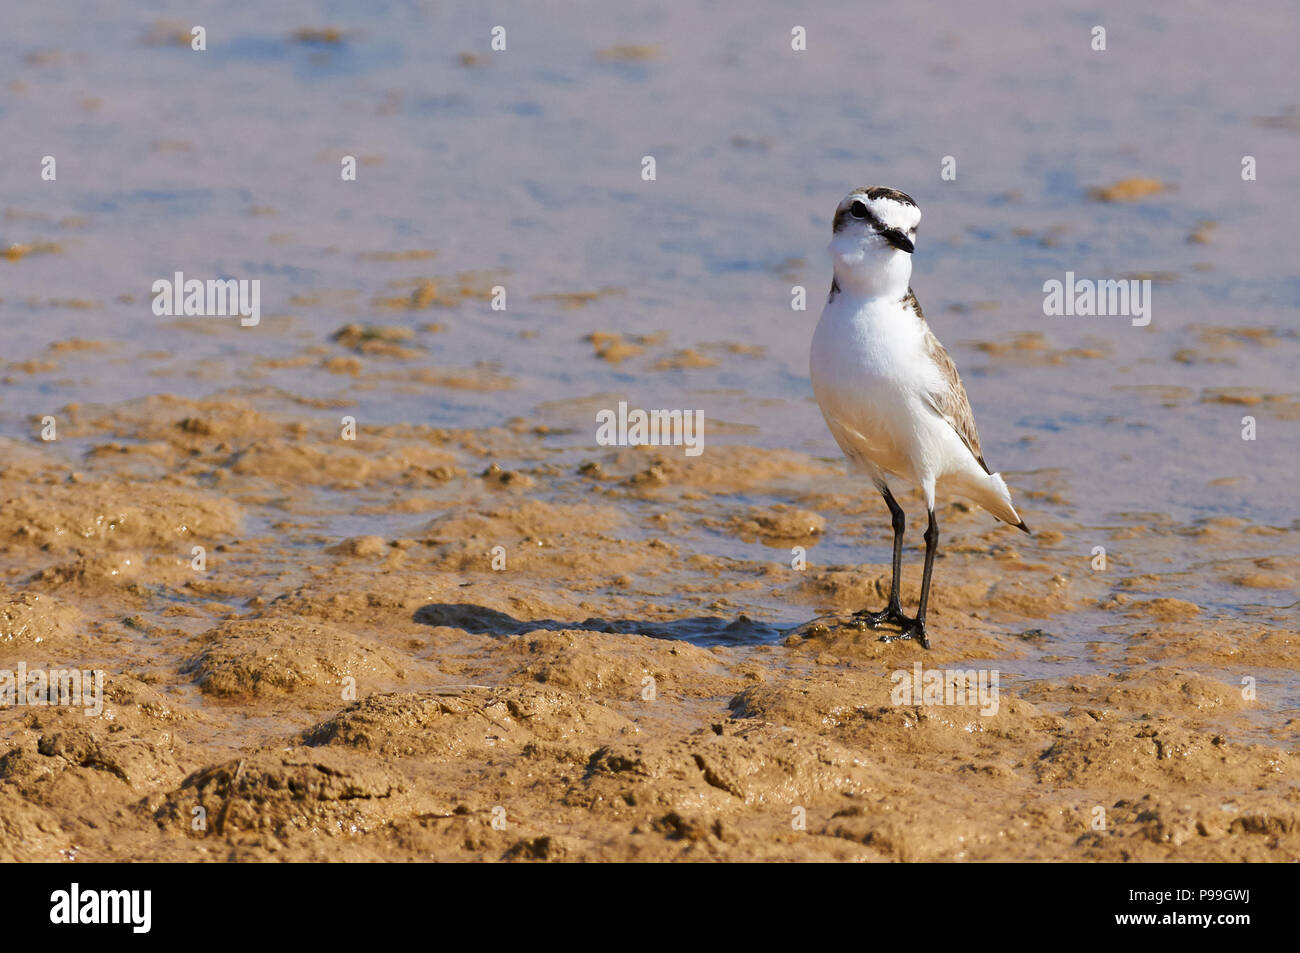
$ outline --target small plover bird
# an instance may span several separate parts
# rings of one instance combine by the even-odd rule
[[[831,290],[813,337],[810,359],[811,379],[818,405],[834,438],[854,471],[867,475],[886,502],[894,531],[891,591],[884,611],[859,611],[856,616],[874,628],[886,623],[901,627],[899,634],[881,640],[914,639],[929,649],[925,620],[939,533],[934,513],[936,490],[967,497],[1007,523],[1029,533],[1014,507],[1005,481],[985,464],[970,404],[953,361],[928,327],[910,284],[914,243],[922,212],[911,197],[894,189],[875,187],[855,190],[840,202],[834,217],[830,252],[835,272]],[[923,576],[917,615],[912,619],[902,613],[899,594],[905,515],[889,489],[893,477],[921,488],[928,509]]]

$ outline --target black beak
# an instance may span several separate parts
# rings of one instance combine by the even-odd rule
[[[897,229],[883,229],[880,233],[892,246],[905,252],[911,254],[914,250],[914,244],[903,232]]]

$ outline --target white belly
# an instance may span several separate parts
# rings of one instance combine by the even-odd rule
[[[923,395],[936,373],[924,351],[924,328],[914,315],[903,311],[896,301],[854,308],[840,297],[828,305],[814,334],[810,363],[811,379],[816,397],[831,433],[854,469],[875,476],[885,472],[919,485],[940,475],[943,436],[935,425],[941,421],[925,406]]]

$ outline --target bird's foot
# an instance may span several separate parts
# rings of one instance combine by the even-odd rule
[[[886,643],[891,643],[898,640],[914,640],[923,648],[928,650],[931,646],[925,630],[924,620],[918,619],[902,619],[901,628],[899,634],[889,634],[881,636],[879,641]]]
[[[886,624],[903,627],[910,621],[897,606],[889,606],[878,612],[873,612],[864,609],[854,613],[854,619],[860,624],[864,624],[871,628],[876,628]]]

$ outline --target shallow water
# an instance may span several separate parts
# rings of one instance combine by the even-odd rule
[[[593,409],[616,405],[703,409],[707,439],[836,456],[807,384],[806,350],[830,276],[824,252],[831,210],[849,187],[880,182],[910,191],[924,209],[913,284],[932,325],[962,368],[989,462],[1018,490],[1051,493],[1021,507],[1030,523],[1056,526],[1066,537],[1046,557],[1083,572],[1092,549],[1135,525],[1155,529],[1121,546],[1125,572],[1159,574],[1180,597],[1240,618],[1247,599],[1294,608],[1294,591],[1242,590],[1198,569],[1208,555],[1182,534],[1213,516],[1295,530],[1300,493],[1293,478],[1300,413],[1299,278],[1289,210],[1300,204],[1300,135],[1287,4],[1258,4],[1247,18],[1219,3],[1182,3],[1176,13],[1012,2],[992,11],[918,3],[871,11],[840,2],[799,13],[809,50],[790,51],[791,16],[777,3],[663,9],[660,5],[550,4],[483,16],[479,4],[293,5],[246,18],[234,4],[159,5],[133,15],[40,6],[8,11],[0,55],[10,68],[0,118],[7,147],[0,243],[39,246],[0,267],[4,333],[0,434],[30,437],[43,414],[159,393],[248,395],[326,429],[345,411],[365,424],[494,425],[515,416],[551,427],[555,463],[576,465],[595,451]],[[263,322],[251,329],[224,318],[159,319],[150,312],[150,284],[176,272],[261,279]],[[1100,278],[1156,274],[1151,326],[1134,328],[1126,318],[1045,318],[1042,283],[1067,273]],[[418,354],[371,363],[360,377],[322,371],[316,349],[348,321],[409,327]],[[813,551],[819,563],[885,562],[889,543],[882,510],[878,528],[855,540],[831,534]],[[452,307],[401,308],[420,281],[469,272],[472,290]],[[1133,203],[1091,201],[1086,190],[1132,176],[1159,178],[1170,190]],[[619,364],[595,358],[586,334],[664,335]],[[700,531],[693,544],[706,552],[762,561],[781,554],[718,532]],[[1227,558],[1295,557],[1293,533],[1237,540]],[[325,536],[388,531],[377,521],[327,507],[314,528]],[[443,386],[399,375],[432,367],[471,373],[481,386]],[[166,40],[193,18],[208,28],[207,52]],[[754,609],[775,624],[794,625],[800,610],[756,599]],[[655,369],[687,348],[718,360],[716,366]],[[1096,637],[1096,621],[1082,615],[1057,622],[1068,639]],[[341,29],[341,43],[295,40],[302,27]],[[492,311],[481,292],[497,282],[508,288],[508,310]],[[360,158],[358,182],[339,181],[340,155]],[[70,337],[104,343],[103,349],[48,351]],[[489,26],[507,26],[507,52],[489,51]],[[1094,21],[1108,28],[1108,52],[1088,49]],[[57,156],[57,182],[36,177],[42,154]],[[613,289],[584,305],[545,296]],[[794,284],[807,287],[808,311],[790,310]],[[1240,179],[1245,154],[1258,158],[1258,182]],[[1241,440],[1243,414],[1257,417],[1258,440]],[[957,158],[957,180],[940,180],[942,156]],[[645,154],[657,158],[657,181],[640,179]],[[1188,240],[1204,221],[1217,222],[1206,244]],[[383,260],[419,250],[436,257]],[[484,374],[512,386],[483,388]]]
[[[1297,860],[1296,711],[1300,711],[1300,492],[1294,480],[1300,424],[1300,288],[1292,221],[1300,192],[1294,9],[1280,0],[1239,8],[1197,0],[1158,10],[1103,4],[776,4],[334,2],[303,0],[257,9],[227,0],[155,1],[126,13],[91,4],[11,5],[0,21],[0,663],[107,669],[104,716],[0,706],[4,859],[412,859]],[[924,207],[912,287],[963,373],[989,463],[1006,476],[1034,538],[955,505],[944,505],[928,652],[849,626],[805,627],[879,601],[892,541],[875,491],[844,475],[808,385],[807,349],[828,285],[831,211],[852,186],[903,188]],[[704,412],[705,453],[598,447],[595,413],[623,402]],[[262,319],[155,317],[151,286],[175,274],[260,280]],[[1045,317],[1045,280],[1153,278],[1152,319]],[[1000,712],[894,699],[890,678],[913,669],[1001,676]],[[904,595],[916,593],[921,556],[918,497],[899,493],[910,517]],[[1161,188],[1134,201],[1099,201],[1089,190],[1137,179]],[[791,837],[789,805],[807,805],[809,837]],[[208,31],[204,53],[177,40],[197,22]],[[219,820],[207,837],[190,825],[199,804]],[[507,51],[490,51],[492,25],[507,27]],[[356,418],[358,442],[339,442],[343,416]],[[342,156],[358,158],[357,182],[340,180]],[[42,156],[57,157],[57,181],[39,179]],[[1108,51],[1089,49],[1095,24],[1106,26]],[[44,416],[57,418],[59,439],[38,439]],[[794,25],[807,28],[808,50],[790,50]],[[1242,156],[1256,157],[1258,180],[1241,180]]]

